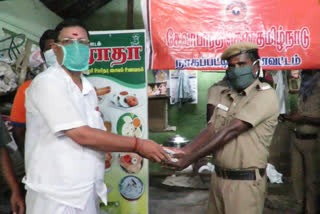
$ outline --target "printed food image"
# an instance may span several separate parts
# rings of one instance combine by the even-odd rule
[[[117,130],[118,134],[125,136],[134,137],[141,137],[143,129],[142,128],[142,123],[140,118],[136,115],[132,113],[125,113],[118,119],[117,126]]]
[[[141,170],[143,163],[143,158],[137,154],[135,153],[121,153],[120,155],[119,153],[119,158],[118,160],[120,165],[122,169],[128,173],[137,173]]]
[[[121,91],[119,94],[124,96],[129,94],[128,93],[127,91],[126,91]]]
[[[140,178],[139,178],[135,176],[127,176],[123,178],[122,179],[119,184],[119,189],[121,196],[128,200],[135,200],[139,199],[142,195],[144,191],[144,185]]]
[[[127,108],[137,106],[139,104],[138,99],[135,94],[130,94],[126,91],[122,91],[116,94],[113,94],[111,101],[115,106]]]
[[[109,152],[106,153],[105,166],[105,171],[109,171],[111,168],[112,158],[113,160],[112,154]]]
[[[98,99],[99,102],[102,102],[104,97],[104,95],[109,94],[111,90],[111,87],[107,86],[108,87],[98,88],[99,89],[95,88],[95,89]]]
[[[97,96],[105,95],[106,94],[110,93],[111,89],[111,87],[107,86],[108,87],[98,88],[99,89],[95,88],[95,90],[97,94]]]
[[[111,127],[112,125],[110,121],[104,121],[104,125],[106,129],[107,132],[111,132]]]
[[[127,104],[131,107],[139,105],[138,104],[138,99],[134,96],[127,96],[126,99]]]

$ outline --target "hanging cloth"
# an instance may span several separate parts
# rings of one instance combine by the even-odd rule
[[[278,97],[280,110],[280,114],[286,114],[288,111],[288,103],[289,105],[288,97],[288,93],[287,76],[286,71],[279,70],[274,72],[273,75],[274,82],[276,83],[276,93]]]
[[[192,91],[190,86],[190,82],[188,72],[187,70],[180,70],[178,80],[176,93],[175,95],[176,101],[179,105],[180,108],[183,103],[191,102],[192,100]]]

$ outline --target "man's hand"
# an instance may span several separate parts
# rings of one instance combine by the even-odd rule
[[[14,214],[24,214],[25,207],[24,205],[24,201],[19,190],[15,190],[14,192],[13,190],[10,201],[12,207],[13,213]]]
[[[189,163],[188,158],[188,153],[182,149],[173,148],[169,147],[171,148],[166,147],[165,149],[167,150],[170,157],[171,157],[169,161],[161,163],[161,166],[164,168],[169,168],[169,169],[181,171],[182,170],[191,164]]]
[[[169,161],[170,159],[169,155],[165,152],[162,146],[158,144],[151,140],[139,139],[139,143],[137,149],[137,153],[145,158],[146,158],[152,161],[160,163]]]

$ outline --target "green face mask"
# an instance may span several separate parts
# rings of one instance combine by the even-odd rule
[[[62,64],[68,69],[68,70],[81,72],[82,71],[88,70],[89,66],[89,63],[90,51],[88,46],[81,44],[80,44],[76,41],[72,44],[71,44],[64,46],[60,46],[63,48],[64,56]]]
[[[238,91],[247,88],[255,79],[252,72],[252,66],[245,66],[247,67],[235,68],[230,68],[227,70],[227,74],[228,80],[232,88],[233,88]]]

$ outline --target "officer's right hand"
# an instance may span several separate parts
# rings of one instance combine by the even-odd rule
[[[152,161],[160,163],[167,162],[171,159],[170,158],[168,155],[164,150],[161,145],[158,144],[151,140],[139,139],[139,144],[137,148],[137,153],[145,158],[146,158]]]

